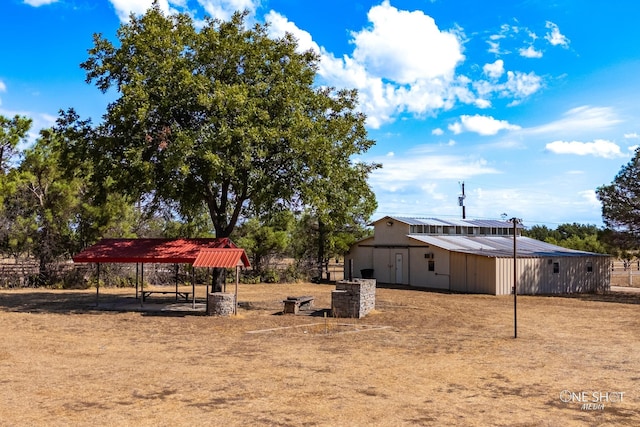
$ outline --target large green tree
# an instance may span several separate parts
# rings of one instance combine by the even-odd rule
[[[4,116],[0,115],[0,174],[5,175],[9,169],[9,162],[17,153],[17,145],[26,138],[28,132],[31,127],[32,120],[26,117],[17,115],[10,119]]]
[[[59,140],[51,130],[42,130],[39,137],[33,146],[25,150],[20,165],[8,174],[7,179],[11,184],[11,195],[4,200],[4,216],[11,225],[3,244],[3,249],[14,256],[33,256],[39,261],[39,280],[41,284],[48,284],[54,275],[56,262],[62,259],[68,259],[77,247],[74,243],[79,200],[78,196],[81,183],[79,179],[63,179],[58,163],[59,157]]]
[[[296,40],[290,35],[277,39],[269,38],[266,26],[257,24],[248,29],[245,20],[246,14],[237,13],[227,22],[207,19],[199,30],[190,17],[184,14],[165,16],[155,4],[144,16],[132,18],[117,31],[117,45],[97,34],[87,61],[82,64],[89,82],[95,82],[102,91],[115,90],[119,97],[107,107],[104,124],[88,147],[97,169],[93,176],[99,181],[114,180],[118,188],[134,197],[150,195],[156,200],[174,206],[181,215],[197,217],[203,209],[209,213],[216,236],[229,237],[240,217],[254,215],[262,217],[266,212],[298,206],[313,206],[324,213],[331,202],[325,195],[318,196],[319,187],[354,193],[340,203],[364,197],[370,199],[366,178],[373,165],[355,164],[352,159],[370,148],[374,142],[368,138],[364,126],[365,116],[355,111],[357,92],[317,87],[314,83],[319,57],[311,51],[299,52]],[[353,180],[350,175],[357,177],[358,185],[345,189]]]
[[[613,232],[609,234],[609,240],[618,246],[630,248],[638,248],[640,241],[640,149],[636,149],[634,157],[618,173],[611,184],[602,186],[597,189],[597,196],[602,204],[602,215],[605,225]]]
[[[11,221],[7,209],[6,202],[11,202],[17,191],[15,179],[9,172],[13,169],[11,162],[18,155],[17,147],[20,142],[25,140],[27,134],[31,127],[32,120],[26,117],[17,115],[10,119],[4,116],[0,115],[0,247],[6,254],[10,254],[8,250],[9,232],[15,229],[18,225]]]

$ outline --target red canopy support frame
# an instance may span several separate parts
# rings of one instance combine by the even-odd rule
[[[237,313],[237,300],[239,276],[239,267],[250,267],[249,259],[243,249],[239,248],[228,238],[202,238],[198,239],[104,239],[73,257],[74,262],[80,263],[87,262],[95,262],[97,266],[96,307],[99,303],[100,263],[136,263],[136,299],[140,298],[140,305],[143,306],[144,286],[144,263],[171,263],[176,264],[176,301],[178,298],[179,264],[187,264],[193,267],[191,271],[192,293],[192,305],[194,309],[196,305],[195,284],[196,278],[195,267],[230,268],[236,267],[235,306],[233,313]],[[207,306],[208,302],[209,285],[207,279]],[[226,282],[223,287],[226,293]]]

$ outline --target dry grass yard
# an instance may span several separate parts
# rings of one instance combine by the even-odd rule
[[[293,284],[289,285],[240,285],[239,297],[242,307],[236,317],[218,318],[179,312],[121,312],[104,310],[117,300],[133,299],[133,289],[101,289],[102,308],[94,308],[95,291],[0,290],[0,426],[54,425],[217,426],[397,426],[428,425],[503,426],[640,425],[640,293],[562,297],[518,297],[518,339],[513,338],[513,297],[449,294],[400,289],[378,288],[376,310],[364,319],[327,319],[320,316],[278,315],[287,295],[315,295],[317,311],[330,306],[331,285]],[[593,405],[585,410],[580,399]]]

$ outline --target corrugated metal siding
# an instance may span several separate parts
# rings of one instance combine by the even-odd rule
[[[411,247],[409,250],[410,256],[409,266],[410,270],[409,284],[413,286],[447,290],[449,289],[449,275],[450,267],[449,252],[439,248],[426,246],[422,248]],[[430,261],[434,261],[434,271],[428,271]]]
[[[471,254],[456,252],[452,252],[450,257],[451,261],[451,290],[458,292],[476,293],[495,294],[496,272],[495,267],[496,259],[491,257],[484,257]]]
[[[609,257],[595,256],[591,257],[585,256],[581,257],[517,258],[517,285],[519,294],[553,294],[594,292],[608,289],[610,282]],[[506,295],[511,293],[513,285],[513,258],[498,258],[496,268],[497,273],[496,290],[496,295]],[[558,272],[554,274],[554,265],[557,261],[559,268]],[[587,271],[587,263],[591,263],[592,272]]]
[[[374,278],[376,278],[378,282],[394,284],[409,284],[409,268],[410,260],[408,254],[408,248],[386,248],[375,248],[373,255]],[[400,267],[396,265],[396,254],[400,254],[402,258],[401,277],[399,282],[397,279],[396,269]]]
[[[585,257],[521,258],[516,259],[518,294],[552,294],[594,292],[609,289],[610,283],[609,258],[600,256]],[[494,258],[456,252],[451,252],[451,291],[492,294],[497,295],[508,295],[512,293],[513,283],[513,258]],[[559,268],[558,272],[554,274],[554,265],[557,261]],[[592,272],[587,270],[587,266],[590,262]]]

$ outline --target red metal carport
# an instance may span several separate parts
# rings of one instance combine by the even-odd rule
[[[96,289],[96,303],[99,298],[99,266],[103,263],[134,263],[142,265],[142,279],[144,272],[144,263],[151,263],[188,264],[194,267],[227,268],[242,266],[250,267],[249,259],[243,249],[239,248],[228,238],[214,238],[174,239],[148,238],[146,239],[103,239],[94,245],[82,251],[73,257],[73,261],[79,263],[96,263],[98,267],[98,279]],[[192,279],[193,303],[195,307],[195,284]],[[136,270],[136,299],[138,295],[138,289],[137,284],[138,274]],[[236,302],[237,300],[237,283],[238,277],[236,268]],[[177,296],[177,280],[176,282],[176,298]]]

